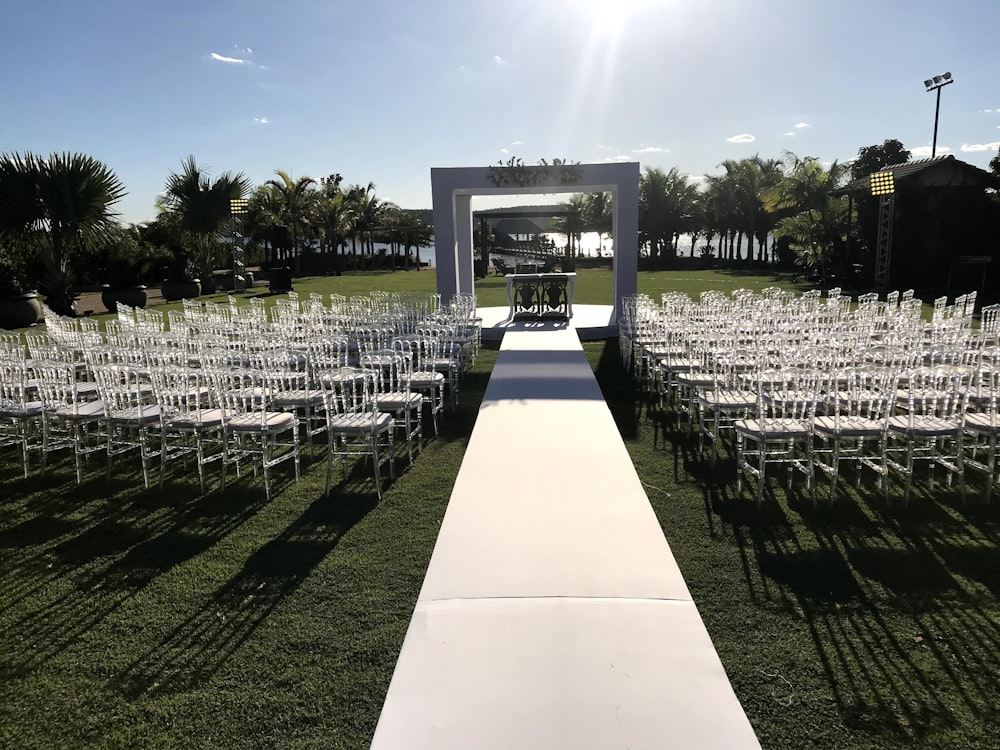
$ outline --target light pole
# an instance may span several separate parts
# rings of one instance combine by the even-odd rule
[[[944,86],[954,82],[951,72],[946,72],[924,81],[925,88],[927,92],[937,90],[932,147],[932,158],[936,157],[936,146],[941,93],[941,90]]]
[[[894,173],[891,168],[871,174],[869,178],[871,195],[879,197],[878,233],[877,237],[876,258],[875,283],[876,290],[883,291],[887,288],[891,255],[895,192]]]
[[[230,200],[230,211],[234,220],[233,247],[233,286],[234,292],[239,293],[246,291],[245,249],[244,244],[244,218],[248,211],[249,199],[235,198]],[[239,236],[239,241],[237,244],[237,231]],[[239,224],[238,230],[236,224],[238,220]]]

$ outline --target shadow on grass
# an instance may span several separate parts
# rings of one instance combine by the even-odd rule
[[[132,663],[115,679],[119,689],[131,699],[146,694],[180,691],[199,685],[210,679],[265,621],[278,605],[293,593],[350,529],[377,506],[377,496],[370,493],[359,494],[349,491],[342,485],[336,490],[336,503],[321,495],[282,533],[255,551],[247,560],[242,570],[149,650]]]
[[[752,480],[737,492],[735,459],[730,440],[724,444],[715,467],[698,450],[697,438],[671,424],[670,409],[621,423],[641,479],[651,483],[673,479],[670,503],[653,503],[692,591],[721,653],[740,654],[739,661],[725,663],[736,684],[753,685],[749,692],[738,692],[764,742],[790,738],[795,731],[759,694],[762,673],[787,673],[790,691],[801,691],[801,705],[815,708],[827,700],[840,742],[822,746],[906,746],[924,740],[944,747],[949,736],[968,737],[976,747],[992,732],[981,728],[984,717],[994,716],[1000,701],[1000,622],[997,599],[1000,595],[999,507],[976,501],[981,487],[971,485],[965,504],[956,492],[919,475],[908,507],[900,502],[903,486],[896,476],[890,484],[890,505],[869,474],[856,489],[853,472],[845,472],[830,507],[828,484],[819,487],[817,506],[803,481],[786,490],[783,473],[768,480],[761,507],[755,505]],[[626,372],[609,368],[600,381],[613,413],[635,415],[641,391]],[[797,726],[816,720],[808,710],[785,707]],[[745,643],[745,626],[753,621],[757,645]],[[699,528],[711,543],[685,537],[675,544],[680,532],[696,536]]]
[[[140,480],[137,474],[124,475],[110,484],[101,481],[63,487],[74,494],[72,515],[61,517],[63,499],[27,501],[36,511],[46,512],[40,505],[52,504],[52,515],[28,518],[4,537],[4,546],[14,543],[22,554],[5,566],[0,581],[0,595],[5,603],[4,632],[6,641],[22,645],[5,662],[2,672],[10,676],[26,672],[57,656],[133,597],[160,574],[205,551],[248,519],[265,501],[263,491],[198,494],[197,482],[173,486],[170,492],[131,490],[129,480]]]

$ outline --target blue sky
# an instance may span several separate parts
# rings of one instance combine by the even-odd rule
[[[780,158],[785,150],[826,160],[851,160],[861,147],[896,137],[919,155],[930,155],[935,95],[924,91],[923,80],[949,70],[956,81],[943,89],[937,150],[985,168],[1000,146],[1000,55],[995,53],[1000,19],[999,0],[957,0],[947,3],[918,0],[626,0],[197,0],[103,0],[99,3],[34,0],[5,6],[0,62],[4,81],[0,152],[83,151],[105,162],[120,176],[130,194],[117,206],[125,221],[148,220],[168,174],[190,153],[214,172],[242,171],[257,184],[271,178],[275,168],[316,178],[340,171],[347,184],[375,182],[378,196],[408,208],[430,208],[430,167],[486,165],[517,155],[530,164],[553,156],[579,161],[631,160],[696,176],[720,172],[719,162],[753,155]]]

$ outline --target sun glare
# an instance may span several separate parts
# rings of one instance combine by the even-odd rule
[[[595,36],[609,37],[616,39],[621,36],[630,17],[635,10],[650,7],[662,6],[666,4],[666,0],[569,0],[570,7],[575,11],[590,18],[592,31]]]

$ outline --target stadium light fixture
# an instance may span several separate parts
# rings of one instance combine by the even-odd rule
[[[954,82],[951,72],[946,72],[923,81],[927,92],[936,91],[936,101],[932,147],[932,154],[931,158],[935,158],[936,154],[936,146],[940,105],[941,90],[944,86]]]

